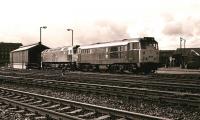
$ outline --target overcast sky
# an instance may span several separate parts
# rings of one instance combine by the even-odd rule
[[[39,30],[40,26],[47,26],[47,29],[42,30],[42,43],[52,48],[71,45],[71,32],[66,30],[68,28],[74,29],[74,44],[86,44],[104,41],[110,41],[131,38],[154,36],[159,43],[160,49],[176,49],[179,45],[180,36],[186,39],[186,47],[200,47],[200,0],[1,0],[0,5],[0,41],[5,42],[20,42],[25,45],[39,42]]]

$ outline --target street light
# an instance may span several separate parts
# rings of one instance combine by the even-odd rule
[[[183,46],[184,50],[185,48],[186,39],[183,39],[181,36],[180,38],[180,48],[182,48],[182,41],[184,42],[184,48]]]
[[[43,26],[41,27],[40,28],[40,45],[41,43],[41,30],[42,28],[45,29],[47,28],[47,26]]]
[[[181,66],[185,65],[185,63],[183,57],[183,52],[184,50],[184,55],[185,53],[185,47],[186,39],[183,39],[181,36],[180,38],[180,47],[182,59],[181,62]],[[182,42],[184,42],[184,47],[183,47],[182,47]],[[183,50],[182,52],[182,48],[183,48]]]
[[[67,31],[72,31],[72,47],[73,45],[73,29],[67,29]]]

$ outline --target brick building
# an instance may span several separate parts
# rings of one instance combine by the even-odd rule
[[[10,56],[10,52],[20,47],[21,46],[23,45],[20,43],[8,43],[0,42],[0,66],[4,66],[8,64],[9,64]]]

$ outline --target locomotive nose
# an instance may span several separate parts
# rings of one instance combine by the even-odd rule
[[[143,57],[142,61],[143,59],[143,62],[157,62],[158,60],[158,52],[155,50],[146,50],[142,52],[143,54],[141,55],[143,55],[142,59]]]

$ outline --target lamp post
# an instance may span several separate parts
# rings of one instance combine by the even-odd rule
[[[181,44],[183,40],[184,44],[183,48],[185,49],[185,47],[186,39],[183,39],[181,36],[180,39],[180,48],[182,48],[182,44]]]
[[[72,31],[72,47],[73,45],[73,29],[67,29],[67,31]]]
[[[180,36],[180,50],[182,47],[182,38]]]
[[[47,26],[44,26],[40,27],[40,42],[39,42],[41,45],[41,32],[42,28],[45,29],[47,28]]]
[[[180,47],[182,60],[181,62],[182,66],[181,64],[182,68],[184,64],[185,66],[185,64],[183,56],[183,51],[184,53],[185,55],[185,47],[186,39],[183,39],[181,36],[180,38]],[[182,47],[182,42],[184,42],[184,46]],[[181,49],[183,48],[183,50]]]

